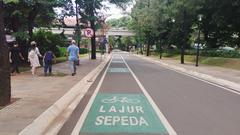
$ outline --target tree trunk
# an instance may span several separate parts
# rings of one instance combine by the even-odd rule
[[[186,39],[187,38],[186,35],[187,37],[186,31],[187,33],[186,28],[186,11],[184,8],[183,15],[183,43],[181,45],[181,64],[184,64],[184,57],[185,53]]]
[[[147,40],[148,38],[147,51],[146,56],[149,56],[150,54],[150,45],[151,41],[149,40],[151,40],[150,36],[150,32],[147,32]]]
[[[3,15],[3,1],[0,1],[0,106],[6,105],[10,103],[11,97],[11,93],[10,76],[10,72],[9,55],[9,51],[7,46],[6,43],[4,28]]]
[[[28,29],[30,40],[32,40],[33,30],[33,25],[30,21],[28,24]]]
[[[163,48],[162,47],[162,41],[160,39],[159,43],[159,47],[160,59],[162,59]]]
[[[28,17],[28,29],[30,40],[32,39],[33,34],[34,22],[37,16],[38,12],[38,7],[36,6],[34,6],[32,10],[29,12]]]
[[[91,48],[92,46],[91,50],[92,49],[91,55],[91,59],[96,59],[96,39],[95,30],[96,32],[95,23],[95,18],[94,18],[90,20],[91,28],[93,29],[94,33],[92,38],[91,39]],[[96,16],[94,14],[94,6],[93,8],[94,4],[95,3],[93,3],[90,8],[90,16],[92,17]]]

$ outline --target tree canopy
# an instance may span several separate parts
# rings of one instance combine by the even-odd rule
[[[132,19],[131,17],[127,16],[123,17],[122,17],[118,19],[112,19],[107,21],[106,23],[112,27],[115,28],[127,28],[131,27]]]
[[[4,19],[6,20],[5,22],[5,26],[10,33],[12,31],[22,38],[31,38],[33,33],[33,28],[35,27],[39,27],[43,26],[46,27],[50,27],[54,19],[56,19],[56,14],[53,8],[60,7],[66,8],[66,5],[68,5],[68,3],[71,3],[71,0],[27,0],[29,1],[21,0],[6,0],[3,2],[5,2],[4,6],[5,12]]]
[[[133,23],[131,28],[136,31],[138,35],[142,35],[146,37],[143,42],[151,45],[154,44],[158,44],[163,46],[166,48],[170,47],[172,44],[176,45],[179,49],[183,49],[183,54],[185,48],[190,48],[193,42],[197,42],[196,37],[196,33],[200,28],[201,34],[201,42],[209,48],[217,48],[221,46],[240,46],[239,38],[240,34],[240,28],[239,30],[240,22],[240,4],[239,0],[232,0],[228,1],[224,0],[137,0],[132,10],[131,16],[133,19]],[[199,17],[201,14],[201,21],[199,21]]]
[[[82,20],[86,20],[90,22],[90,26],[93,30],[94,32],[94,34],[98,27],[98,23],[97,22],[101,21],[104,16],[103,17],[100,11],[104,7],[103,3],[105,0],[76,0],[76,2],[79,6],[79,9],[77,11],[80,15],[82,19]],[[132,0],[107,0],[110,3],[114,4],[119,7],[124,8],[125,8],[127,3],[131,1]],[[91,39],[92,51],[91,57],[92,59],[96,59],[96,44],[95,37],[96,39],[95,33]]]

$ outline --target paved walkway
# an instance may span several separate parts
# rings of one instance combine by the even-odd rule
[[[18,99],[15,102],[1,110],[0,111],[0,135],[15,135],[17,134],[28,125],[48,108],[66,93],[71,88],[91,71],[97,67],[101,63],[101,59],[99,58],[96,60],[90,60],[87,58],[82,58],[81,63],[79,67],[77,67],[77,76],[72,76],[70,75],[67,62],[57,64],[53,66],[53,74],[58,74],[58,76],[44,77],[42,67],[38,72],[39,76],[33,77],[29,71],[16,76],[13,76],[11,81],[12,85],[12,98]]]
[[[206,74],[217,77],[217,78],[221,78],[232,82],[236,82],[236,83],[240,84],[240,70],[236,70],[232,69],[219,67],[215,66],[201,65],[198,66],[200,67],[195,67],[195,63],[191,63],[187,62],[186,64],[180,64],[180,62],[175,60],[167,60],[165,59],[162,61],[167,63],[176,65],[181,66],[187,69],[195,71],[201,73]]]

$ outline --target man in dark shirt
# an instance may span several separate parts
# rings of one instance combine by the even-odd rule
[[[17,43],[15,42],[13,46],[10,51],[9,56],[12,69],[11,71],[12,75],[14,72],[20,73],[19,68],[18,69],[21,59],[24,60],[24,58],[21,53],[20,48],[19,48]]]

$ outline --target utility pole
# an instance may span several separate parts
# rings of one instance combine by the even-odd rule
[[[4,22],[3,18],[4,14],[3,7],[3,1],[1,0],[0,3],[0,77],[0,106],[3,106],[9,104],[11,100],[11,90],[10,73],[10,69],[9,56],[9,52],[8,48],[6,44],[6,40],[4,28]]]

